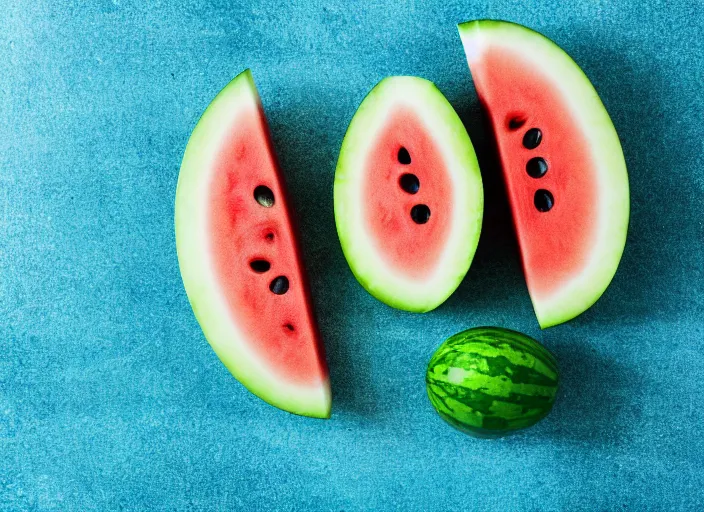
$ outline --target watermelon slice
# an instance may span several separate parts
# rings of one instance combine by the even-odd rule
[[[369,293],[392,307],[415,312],[424,312],[434,309],[446,300],[458,286],[469,269],[480,234],[483,210],[483,189],[477,161],[472,144],[462,123],[453,108],[432,82],[416,77],[389,77],[377,84],[363,101],[351,122],[342,144],[334,181],[334,199],[336,226],[345,256],[355,277]]]
[[[248,69],[231,81],[207,108],[190,137],[182,163],[176,194],[175,219],[178,258],[185,288],[193,310],[208,341],[226,367],[253,393],[276,407],[301,415],[329,418],[331,402],[328,374],[309,296],[299,249],[281,175],[273,149],[265,116],[251,73]]]
[[[629,215],[629,186],[622,148],[611,120],[593,86],[575,62],[550,39],[522,26],[502,21],[481,20],[459,24],[459,31],[479,98],[489,115],[497,141],[528,288],[539,323],[544,328],[570,320],[590,307],[603,293],[613,278],[625,246]]]

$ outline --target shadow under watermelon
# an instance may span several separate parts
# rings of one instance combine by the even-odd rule
[[[371,383],[369,358],[358,322],[366,315],[358,296],[366,293],[360,288],[348,267],[337,237],[333,209],[333,192],[334,173],[340,144],[350,119],[356,108],[355,101],[362,101],[345,91],[335,94],[326,87],[314,92],[316,84],[304,83],[299,91],[289,89],[288,108],[267,108],[274,143],[289,190],[289,199],[299,226],[300,239],[314,306],[330,372],[333,397],[332,413],[368,417],[376,414],[377,395]],[[319,101],[315,98],[337,97],[337,101]]]
[[[484,190],[484,211],[481,235],[475,255],[467,275],[455,293],[437,310],[441,314],[476,314],[480,317],[475,322],[481,322],[498,323],[520,313],[527,317],[533,314],[523,275],[516,237],[496,145],[491,124],[475,95],[467,95],[458,102],[456,109],[469,134],[476,152],[481,171]]]
[[[558,442],[577,443],[588,442],[590,447],[629,443],[636,435],[637,427],[641,422],[644,387],[643,378],[636,368],[630,368],[616,359],[601,353],[587,340],[570,339],[551,348],[558,361],[560,372],[560,387],[553,410],[547,418],[527,432],[526,436],[541,442],[547,439]]]

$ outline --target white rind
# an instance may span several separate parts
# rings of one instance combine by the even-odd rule
[[[564,97],[576,125],[583,127],[583,132],[595,156],[598,196],[599,201],[597,238],[589,256],[587,264],[555,293],[548,297],[538,296],[531,291],[531,298],[540,326],[544,328],[565,322],[580,314],[593,305],[608,287],[617,269],[625,246],[629,217],[629,185],[625,161],[619,139],[612,122],[594,87],[578,65],[565,52],[549,39],[525,27],[508,22],[481,20],[460,24],[459,31],[470,68],[481,66],[484,52],[491,47],[500,47],[517,53],[558,88]],[[476,83],[478,91],[482,87],[482,83]]]
[[[277,373],[248,348],[252,344],[245,331],[239,328],[232,316],[226,298],[215,274],[208,236],[209,188],[215,167],[215,158],[240,115],[260,108],[261,102],[250,71],[246,70],[230,82],[213,100],[199,121],[190,138],[183,159],[176,192],[175,213],[176,243],[181,274],[190,303],[207,339],[218,356],[235,377],[253,393],[272,405],[296,414],[325,418],[329,417],[331,401],[329,381],[325,381],[313,386],[302,386],[277,377]]]
[[[374,296],[383,302],[396,308],[417,312],[425,312],[436,308],[452,294],[467,273],[475,252],[481,228],[483,209],[483,188],[475,153],[463,124],[450,104],[432,82],[416,77],[390,77],[381,81],[365,98],[351,122],[343,142],[336,170],[334,188],[335,217],[338,233],[345,256],[355,277]],[[447,167],[453,187],[453,219],[447,243],[438,262],[424,278],[412,279],[398,271],[379,252],[365,227],[364,214],[365,155],[369,154],[390,113],[401,105],[412,108],[425,123]]]

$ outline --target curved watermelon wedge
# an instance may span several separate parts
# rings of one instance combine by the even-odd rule
[[[251,73],[247,70],[236,77],[216,96],[195,127],[185,151],[177,186],[175,209],[176,242],[181,273],[189,300],[208,342],[231,373],[253,393],[274,406],[301,415],[324,418],[330,415],[331,400],[328,373],[312,309],[299,249],[284,189],[284,182],[276,160],[265,115]]]
[[[452,294],[467,273],[475,252],[481,229],[483,210],[483,189],[477,161],[472,144],[460,119],[450,104],[433,83],[417,77],[399,76],[384,79],[366,96],[351,121],[341,147],[334,181],[334,206],[337,231],[346,259],[355,277],[370,294],[392,307],[415,312],[425,312],[436,308]]]
[[[611,120],[593,86],[576,63],[558,46],[542,35],[522,26],[502,21],[481,20],[459,24],[459,31],[472,75],[480,100],[488,112],[495,133],[529,292],[540,326],[544,328],[565,322],[585,311],[602,295],[614,276],[625,246],[629,215],[629,184],[622,148]]]

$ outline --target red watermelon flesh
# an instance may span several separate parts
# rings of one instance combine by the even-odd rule
[[[590,170],[594,168],[593,156],[588,149],[588,144],[580,128],[572,122],[569,106],[562,102],[560,91],[518,55],[500,47],[488,49],[484,56],[483,66],[476,67],[473,76],[477,83],[482,83],[480,99],[485,106],[490,104],[488,111],[497,136],[497,142],[515,223],[521,227],[517,231],[528,286],[534,296],[539,299],[547,297],[559,290],[565,281],[586,264],[586,258],[596,238],[598,226],[596,212],[596,182]],[[550,191],[554,198],[554,204],[548,215],[536,209],[532,192],[540,188]],[[527,162],[538,155],[549,164],[548,172],[538,180],[530,176],[525,170]],[[538,148],[528,149],[523,146],[522,139],[527,129],[540,126],[543,140]],[[515,87],[516,76],[520,76],[521,87]]]
[[[284,181],[275,156],[266,120],[251,74],[247,71],[235,78],[213,101],[197,125],[186,149],[177,191],[176,210],[177,249],[186,291],[206,337],[229,370],[253,392],[270,403],[293,413],[319,417],[329,417],[330,401],[328,374],[310,299],[300,252],[286,196]]]
[[[570,57],[544,36],[518,25],[505,22],[485,20],[460,24],[460,32],[477,92],[493,126],[521,253],[528,289],[541,326],[545,327],[569,320],[591,306],[605,290],[614,275],[624,247],[628,221],[628,182],[622,150],[611,120],[588,79]],[[540,131],[541,139],[524,142],[536,133]]]
[[[227,298],[231,315],[251,337],[253,349],[273,367],[281,376],[303,384],[319,382],[324,372],[324,362],[318,349],[319,341],[303,279],[303,267],[282,187],[282,179],[273,152],[261,108],[253,108],[248,112],[241,113],[218,157],[215,171],[210,185],[211,249],[224,293]],[[262,184],[269,187],[275,199],[274,207],[263,207],[254,198],[253,191]],[[272,294],[268,284],[277,276],[285,276],[289,283],[289,290],[283,295]],[[251,265],[258,261],[270,263],[269,271],[261,272],[252,270]]]
[[[366,163],[365,195],[369,199],[365,206],[365,220],[381,255],[400,272],[412,278],[421,277],[437,263],[450,233],[453,205],[448,199],[452,194],[452,183],[447,173],[442,171],[447,166],[437,148],[427,127],[412,110],[401,108],[389,116],[387,123],[380,131],[375,148],[369,153]],[[416,204],[426,204],[430,209],[432,221],[421,227],[413,221],[409,213]],[[400,176],[407,173],[415,175],[421,184],[416,194],[408,194],[399,185]],[[399,163],[398,153],[404,148],[412,156],[409,164]]]

